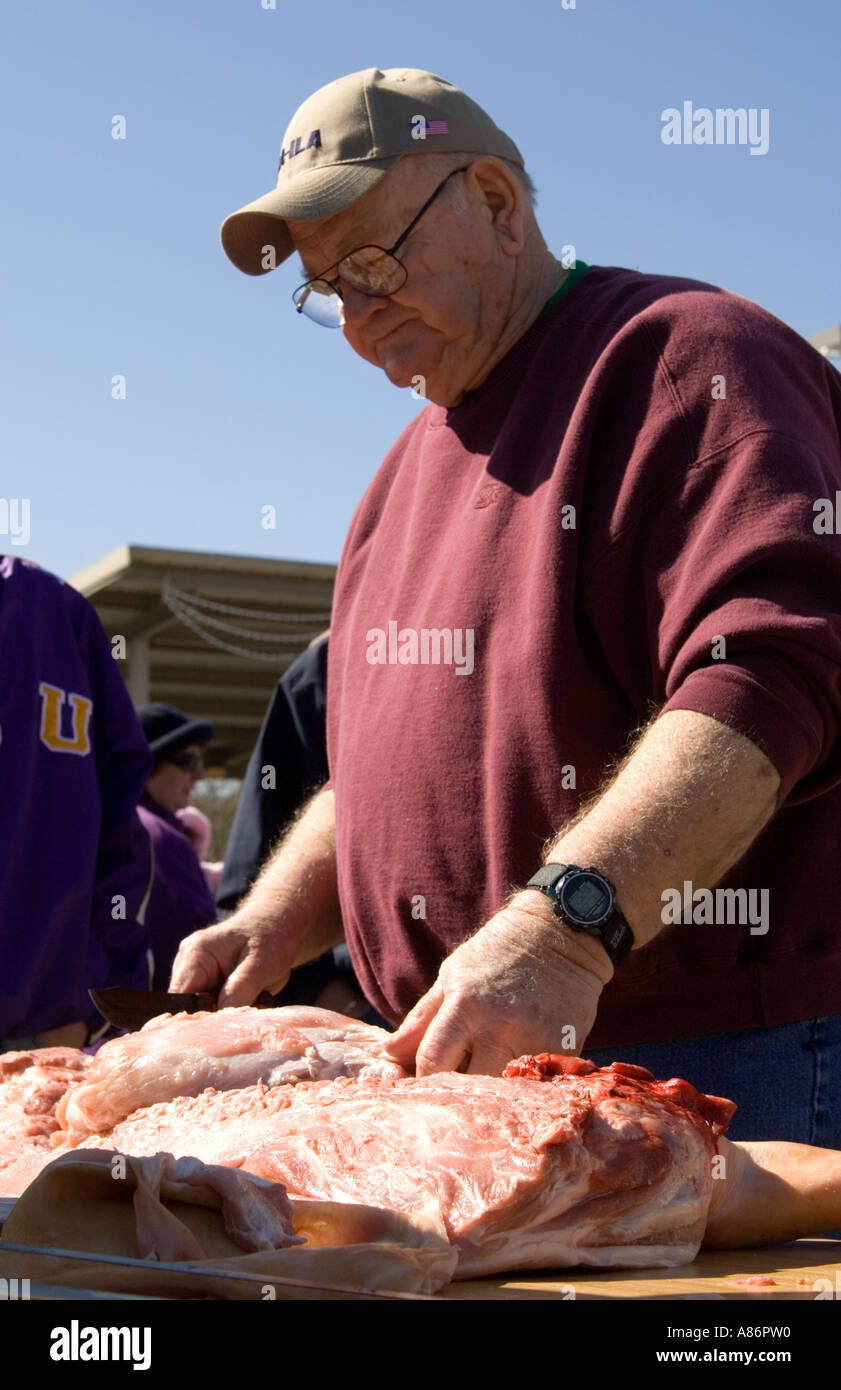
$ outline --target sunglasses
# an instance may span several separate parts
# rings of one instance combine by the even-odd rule
[[[165,760],[186,771],[194,772],[203,768],[203,753],[194,751],[190,751],[179,754],[173,754]]]

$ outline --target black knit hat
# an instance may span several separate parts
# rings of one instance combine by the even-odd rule
[[[137,712],[142,728],[156,761],[162,760],[193,743],[206,744],[214,735],[214,726],[206,721],[190,720],[187,715],[173,706],[164,702],[153,702],[139,708]]]

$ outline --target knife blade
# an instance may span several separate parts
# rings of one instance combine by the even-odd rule
[[[164,991],[142,990],[120,987],[106,987],[87,991],[96,1007],[105,1019],[114,1026],[131,1030],[139,1028],[152,1019],[165,1013],[216,1011],[218,1006],[217,996],[211,992],[173,993]],[[254,1002],[253,1007],[273,1007],[273,998],[267,991],[263,991]]]
[[[209,1262],[198,1265],[193,1261],[175,1262],[119,1256],[0,1241],[0,1256],[10,1253],[40,1257],[47,1266],[55,1260],[141,1271],[151,1277],[161,1273],[188,1276],[192,1279],[219,1279],[261,1286],[261,1292],[269,1283],[293,1295],[295,1291],[351,1299],[402,1301],[439,1301],[435,1296],[387,1289],[371,1289],[241,1270],[214,1267]]]

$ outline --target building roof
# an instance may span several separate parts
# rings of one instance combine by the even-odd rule
[[[208,768],[214,775],[241,776],[276,682],[297,655],[328,626],[336,567],[326,564],[125,545],[71,577],[69,582],[92,602],[111,640],[136,706],[159,699],[180,707],[192,718],[212,721],[217,734],[209,749]]]

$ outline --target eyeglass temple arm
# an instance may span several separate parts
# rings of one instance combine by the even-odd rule
[[[422,216],[439,194],[450,179],[457,174],[465,171],[471,166],[463,166],[462,168],[451,171],[432,193],[415,217],[391,248],[386,249],[388,254],[394,254],[410,234]]]

